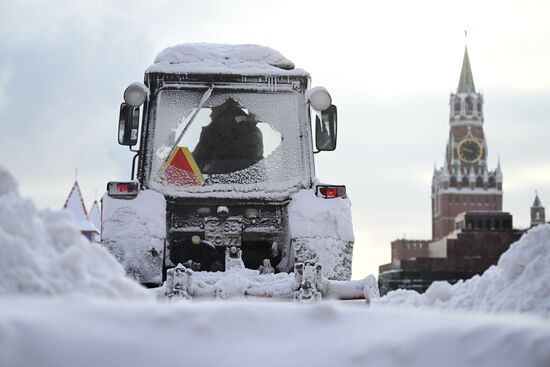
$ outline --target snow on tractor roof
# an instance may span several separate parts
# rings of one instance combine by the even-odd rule
[[[147,69],[145,73],[198,74],[266,75],[307,76],[307,72],[301,69],[296,69],[294,63],[275,50],[268,47],[250,44],[234,45],[202,43],[187,43],[166,48],[157,55],[153,64]]]

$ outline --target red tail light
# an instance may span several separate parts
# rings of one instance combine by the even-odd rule
[[[136,197],[138,193],[139,187],[138,182],[109,182],[107,185],[107,191],[109,196],[114,198],[123,199],[132,199]]]
[[[122,193],[123,192],[127,192],[128,190],[128,184],[119,183],[118,185],[117,183],[117,187],[118,191]]]
[[[320,185],[316,187],[316,195],[323,198],[335,198],[340,197],[345,198],[346,196],[346,187],[342,185]]]

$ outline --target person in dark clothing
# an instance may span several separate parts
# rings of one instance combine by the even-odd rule
[[[199,141],[192,154],[201,172],[208,174],[223,174],[230,173],[244,169],[263,159],[263,137],[254,116],[245,112],[234,99],[228,98],[223,104],[213,107],[210,116],[212,122],[202,128]]]

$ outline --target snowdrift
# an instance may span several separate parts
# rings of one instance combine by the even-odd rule
[[[470,315],[414,309],[372,309],[325,302],[309,306],[292,304],[239,302],[179,303],[156,304],[147,302],[111,301],[93,301],[79,304],[58,298],[54,299],[40,299],[32,303],[16,299],[0,303],[0,331],[3,339],[0,345],[0,365],[7,367],[24,366],[58,367],[69,366],[91,367],[126,366],[140,367],[185,365],[192,366],[331,366],[421,367],[434,366],[492,366],[507,367],[550,366],[550,321],[523,315]]]
[[[394,305],[425,306],[446,309],[471,310],[493,312],[510,312],[531,313],[546,317],[550,317],[550,224],[535,227],[527,232],[502,255],[497,265],[491,267],[481,275],[452,285],[446,282],[434,282],[425,293],[419,295],[416,291],[402,290],[392,291],[375,303],[379,305]]]
[[[20,196],[16,181],[8,171],[0,166],[0,295],[79,295],[109,297],[148,297],[146,290],[138,284],[126,277],[122,267],[102,245],[89,242],[81,235],[71,214],[64,210],[58,211],[46,210],[38,211],[33,202]]]

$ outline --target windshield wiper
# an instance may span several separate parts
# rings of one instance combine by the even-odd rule
[[[213,83],[209,88],[203,95],[198,106],[188,115],[186,117],[184,121],[185,125],[184,129],[182,131],[179,135],[166,158],[163,163],[166,163],[171,156],[174,151],[177,147],[179,143],[199,112],[203,106],[209,98],[214,88]]]

